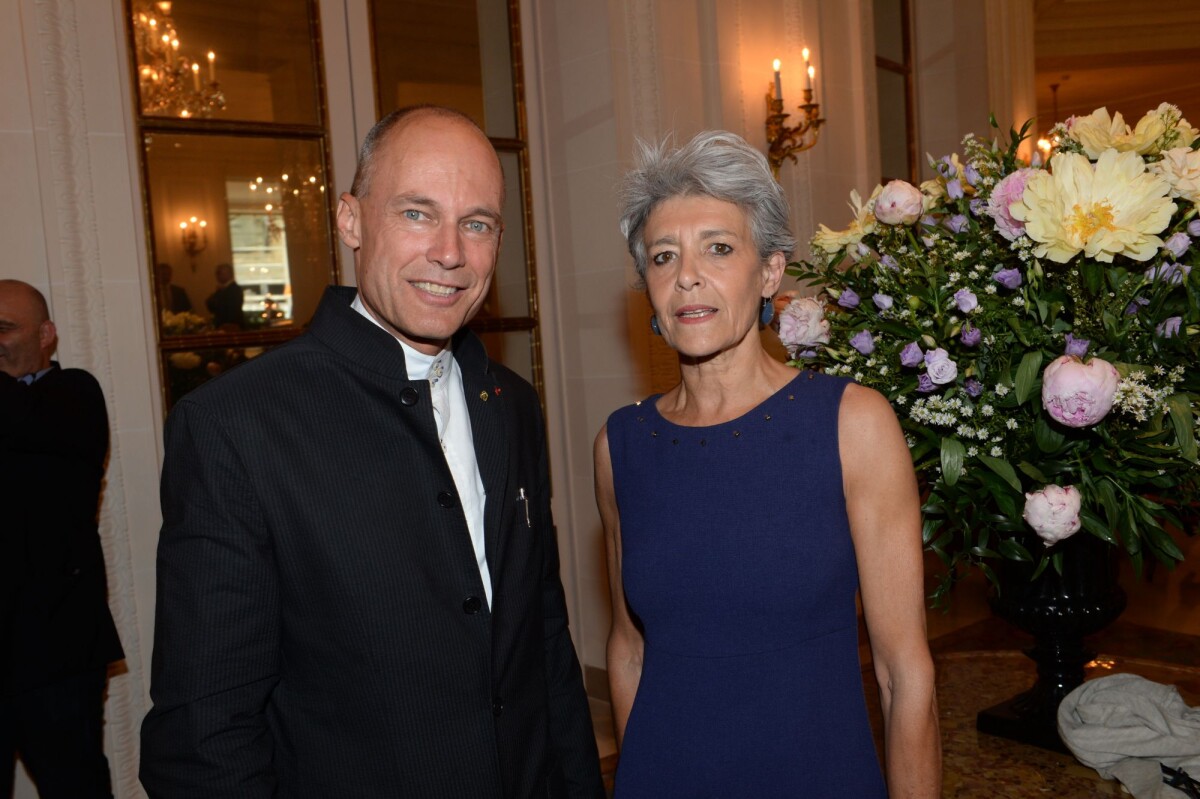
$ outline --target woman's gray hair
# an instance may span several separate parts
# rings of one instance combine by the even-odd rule
[[[747,216],[759,257],[763,262],[773,253],[781,251],[790,262],[795,246],[795,238],[789,229],[789,206],[782,189],[773,177],[765,157],[738,135],[724,131],[706,131],[700,133],[684,146],[671,150],[669,138],[657,144],[641,142],[635,168],[625,176],[620,193],[621,205],[620,230],[626,238],[640,282],[644,282],[647,260],[644,233],[650,213],[664,201],[677,196],[706,196],[738,205]]]

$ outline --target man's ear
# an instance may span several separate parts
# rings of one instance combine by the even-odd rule
[[[336,218],[336,223],[339,236],[343,243],[352,249],[357,250],[361,245],[361,206],[358,199],[349,193],[344,193],[340,195]]]
[[[53,353],[57,345],[57,333],[56,326],[53,321],[47,319],[39,324],[39,347],[47,358]]]

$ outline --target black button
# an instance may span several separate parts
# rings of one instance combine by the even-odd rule
[[[471,615],[478,613],[482,607],[482,603],[479,597],[475,596],[467,596],[463,602],[463,609],[466,614]]]
[[[498,697],[493,699],[492,706],[492,711],[494,716],[498,717],[502,715],[504,708],[504,702]]]
[[[416,404],[419,398],[419,394],[417,390],[410,387],[406,387],[401,391],[400,396],[401,402],[406,406],[412,406]]]
[[[438,493],[437,498],[438,504],[444,508],[450,509],[456,507],[456,501],[454,495],[449,492],[443,491]]]

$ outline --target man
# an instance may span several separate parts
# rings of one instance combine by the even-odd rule
[[[243,312],[244,290],[235,280],[233,266],[228,263],[217,264],[214,274],[219,288],[206,299],[206,307],[212,315],[213,327],[219,329],[241,329],[244,319]]]
[[[389,114],[366,136],[351,192],[341,195],[336,221],[341,239],[354,250],[359,288],[330,287],[306,334],[183,397],[168,421],[151,710],[142,728],[142,781],[151,797],[418,797],[602,797],[597,755],[579,667],[569,636],[550,502],[543,422],[535,392],[511,371],[488,360],[479,339],[463,328],[487,297],[502,234],[503,179],[497,156],[481,130],[455,111],[421,106]]]
[[[0,637],[4,650],[0,697],[0,795],[11,796],[16,755],[20,756],[43,799],[111,797],[110,775],[103,749],[103,706],[108,664],[124,657],[106,599],[107,581],[97,525],[97,512],[108,447],[108,422],[103,394],[95,379],[82,369],[62,369],[50,359],[58,340],[43,295],[33,287],[18,280],[0,280],[0,510]]]
[[[186,289],[173,282],[173,269],[169,263],[161,262],[156,265],[155,274],[155,279],[159,311],[169,311],[173,313],[192,311],[192,304]]]

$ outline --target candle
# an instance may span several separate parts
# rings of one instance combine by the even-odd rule
[[[813,85],[813,80],[815,76],[815,68],[810,65],[807,69],[807,75],[806,88],[812,91]]]
[[[782,100],[781,79],[780,71],[781,63],[779,59],[774,59],[773,64],[774,75],[775,97],[776,100]]]
[[[802,56],[805,66],[805,72],[807,76],[806,88],[810,90],[812,89],[812,83],[813,69],[810,65],[810,48],[804,47],[802,51]]]
[[[215,83],[215,54],[212,50],[207,53],[208,67],[208,77],[210,83]]]
[[[198,93],[201,89],[199,70],[199,66],[196,62],[191,65],[194,90]]]

